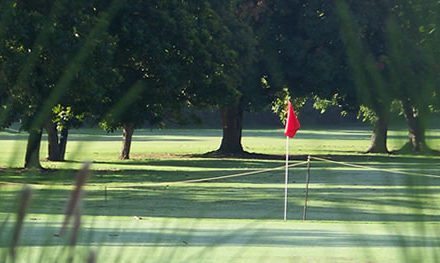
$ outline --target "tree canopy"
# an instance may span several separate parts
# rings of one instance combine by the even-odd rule
[[[220,110],[224,137],[217,152],[228,154],[244,153],[241,143],[243,111],[268,108],[274,100],[283,104],[287,93],[302,102],[313,98],[318,108],[336,104],[344,109],[357,110],[374,125],[370,152],[389,152],[386,145],[388,122],[395,109],[407,119],[409,134],[409,148],[415,152],[427,149],[424,136],[427,116],[439,108],[438,43],[438,1],[405,1],[401,0],[371,1],[278,0],[272,1],[235,0],[222,1],[134,0],[128,2],[95,0],[91,1],[42,0],[32,1],[13,0],[1,2],[0,34],[0,127],[6,127],[17,120],[29,134],[25,167],[39,167],[39,148],[43,127],[49,133],[49,160],[62,160],[69,127],[80,124],[83,119],[97,121],[107,131],[122,129],[124,139],[120,158],[129,159],[132,132],[146,123],[161,125],[164,119],[182,120],[186,109],[207,108]],[[60,157],[54,157],[54,151],[60,152]]]

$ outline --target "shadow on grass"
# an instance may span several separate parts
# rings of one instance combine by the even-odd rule
[[[227,230],[223,229],[205,229],[186,227],[170,227],[164,226],[160,228],[150,227],[146,229],[141,226],[136,231],[124,230],[117,230],[103,227],[87,228],[83,229],[83,233],[92,233],[93,238],[82,238],[78,241],[78,245],[120,246],[126,244],[133,246],[162,247],[186,247],[197,246],[206,247],[218,245],[227,246],[238,246],[243,245],[259,247],[343,247],[423,247],[432,248],[440,246],[440,240],[436,237],[419,236],[415,235],[411,236],[395,234],[360,234],[345,232],[325,230],[279,229],[268,228],[262,229]],[[55,227],[34,224],[22,235],[28,237],[22,240],[21,246],[54,246],[62,244],[63,240],[58,237],[47,238],[43,244],[42,237],[50,236],[59,230]],[[7,247],[6,242],[0,242],[0,247]]]
[[[200,156],[192,155],[185,158],[181,156],[174,159],[152,159],[138,160],[134,159],[130,160],[112,161],[93,161],[93,164],[113,165],[130,166],[134,165],[139,166],[145,166],[170,167],[172,166],[177,167],[200,168],[269,168],[268,165],[272,165],[263,161],[268,160],[281,160],[283,159],[279,156],[274,155],[272,159],[270,158],[264,158],[258,159],[254,158],[240,159],[213,159],[203,158]],[[81,163],[83,162],[77,161],[66,161],[72,163]],[[303,155],[302,160],[307,159]]]
[[[83,214],[91,216],[160,217],[181,218],[249,219],[270,220],[281,219],[283,210],[283,187],[276,188],[266,187],[251,188],[239,187],[218,187],[207,185],[188,186],[120,188],[106,189],[97,187],[86,191],[85,204]],[[409,189],[405,188],[393,189],[382,188],[373,190],[369,189],[345,188],[334,187],[327,189],[314,189],[310,192],[309,201],[308,218],[314,220],[326,220],[373,222],[418,222],[431,221],[440,222],[440,209],[438,205],[438,189]],[[29,210],[30,214],[53,215],[62,214],[64,210],[66,197],[71,189],[48,189],[34,189],[34,198]],[[289,193],[289,219],[301,219],[304,196],[303,189],[291,189]],[[0,206],[0,213],[11,214],[15,212],[14,203],[16,192],[8,189],[0,191],[2,202]]]
[[[234,155],[224,155],[214,151],[203,154],[198,154],[174,156],[174,159],[145,159],[141,160],[137,159],[114,161],[95,161],[92,163],[99,164],[124,165],[143,165],[166,166],[188,167],[225,168],[232,166],[237,166],[242,167],[243,163],[256,165],[260,162],[262,166],[267,164],[263,161],[275,161],[273,160],[285,161],[285,155],[265,154],[246,152]],[[416,164],[438,164],[440,156],[434,155],[421,155],[417,156],[411,155],[367,154],[362,153],[354,154],[348,150],[347,152],[352,154],[328,155],[312,155],[312,157],[319,157],[341,162],[370,164],[379,163],[384,166],[388,163],[395,163],[399,165]],[[289,155],[289,161],[306,161],[309,155],[303,154],[301,155]],[[83,162],[68,159],[68,163],[81,163]]]
[[[137,169],[105,171],[95,171],[89,181],[89,184],[94,185],[124,188],[124,187],[135,188],[145,186],[154,188],[154,184],[172,184],[184,181],[198,179],[214,179],[217,177],[233,175],[251,171],[255,171],[255,169],[243,169],[223,170],[219,168],[206,171],[183,170],[173,171],[149,170]],[[330,169],[327,167],[312,167],[311,174],[311,184],[346,187],[354,186],[391,187],[425,187],[440,186],[440,178],[434,177],[427,178],[422,176],[412,175],[404,175],[378,171],[346,169],[347,170]],[[32,184],[44,186],[59,186],[72,185],[76,170],[66,170],[37,175],[17,172],[15,170],[5,172],[0,178],[0,185],[17,184]],[[241,177],[221,179],[213,181],[215,183],[229,184],[231,188],[244,187],[239,184],[244,184],[257,187],[267,184],[279,184],[280,188],[284,182],[284,172],[281,168],[273,171]],[[295,167],[290,170],[290,182],[300,184],[305,183],[306,167]],[[211,184],[209,182],[202,182],[198,184],[202,186]],[[413,171],[411,168],[407,171]]]
[[[173,182],[234,174],[249,170],[243,168],[261,169],[279,165],[262,160],[249,159],[245,160],[228,159],[219,161],[214,159],[179,159],[147,161],[147,165],[161,167],[170,166],[168,170],[140,169],[127,169],[100,171],[95,171],[89,181],[90,186],[85,197],[86,204],[84,214],[89,215],[194,218],[247,219],[279,219],[283,210],[283,197],[284,171],[280,170],[249,176],[220,180],[207,183],[151,186],[155,183]],[[328,164],[313,161],[311,174],[309,218],[315,220],[366,221],[440,221],[440,209],[438,208],[440,179],[413,175],[390,174],[385,172],[348,168],[335,164]],[[7,169],[0,171],[0,180],[18,183],[35,183],[40,185],[34,191],[34,199],[30,209],[31,214],[62,214],[67,196],[77,170],[55,170],[38,173],[23,170]],[[333,160],[354,162],[380,168],[390,168],[397,167],[401,170],[414,171],[429,169],[438,172],[438,160],[434,158],[389,157],[381,156],[330,156]],[[305,167],[291,169],[289,197],[289,218],[300,220],[304,195],[303,190],[306,172]],[[8,184],[0,184],[0,213],[15,213],[13,205],[18,188]]]
[[[122,183],[126,185],[171,182],[214,177],[234,174],[261,169],[273,168],[282,166],[284,162],[270,161],[263,159],[227,159],[188,158],[182,159],[147,160],[141,161],[98,162],[104,164],[122,164],[114,169],[94,171],[89,183],[102,185]],[[311,181],[316,184],[337,185],[348,186],[352,185],[361,186],[440,186],[440,175],[436,177],[440,168],[439,159],[430,157],[423,157],[415,158],[408,156],[338,156],[332,155],[322,157],[337,161],[364,165],[369,167],[383,169],[394,169],[405,172],[427,174],[432,174],[431,178],[426,178],[422,176],[397,174],[389,172],[359,169],[336,164],[312,160]],[[67,169],[39,171],[30,171],[23,169],[0,169],[0,181],[28,184],[41,184],[54,185],[63,184],[70,185],[73,181],[76,171],[75,169]],[[250,184],[283,183],[283,173],[281,169],[255,175],[217,181],[224,183],[245,183]],[[290,169],[294,181],[304,182],[305,170],[305,165],[296,167]],[[139,167],[130,170],[129,165],[145,165],[145,168]]]

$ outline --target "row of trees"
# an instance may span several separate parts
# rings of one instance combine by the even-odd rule
[[[346,111],[359,111],[365,119],[373,123],[372,144],[368,152],[388,152],[386,145],[387,128],[391,110],[395,109],[405,115],[409,129],[408,148],[418,152],[427,150],[425,139],[426,115],[439,107],[438,50],[438,1],[375,0],[371,1],[280,0],[268,1],[264,0],[188,1],[177,0],[129,1],[77,0],[11,0],[2,2],[0,24],[0,127],[6,127],[18,119],[29,134],[24,167],[40,167],[39,149],[43,130],[47,131],[49,143],[49,160],[60,161],[64,159],[69,128],[80,125],[84,119],[93,120],[109,132],[121,129],[123,133],[123,144],[120,159],[129,159],[131,140],[134,130],[147,122],[159,126],[165,117],[179,122],[186,118],[188,108],[216,108],[220,110],[224,137],[218,150],[222,154],[239,154],[243,152],[241,138],[243,111],[266,108],[273,103],[274,109],[281,109],[287,95],[293,93],[299,105],[308,98],[315,99],[315,106],[322,110],[331,105],[338,105]]]
[[[369,152],[389,152],[386,146],[387,130],[391,110],[405,116],[408,125],[409,139],[403,150],[409,150],[415,152],[427,152],[431,151],[426,144],[425,133],[429,113],[438,110],[439,104],[438,54],[435,47],[440,44],[436,30],[439,16],[435,14],[440,6],[438,2],[430,1],[395,1],[374,1],[357,5],[357,9],[351,8],[354,4],[338,4],[338,12],[342,22],[342,38],[346,47],[348,58],[348,63],[351,69],[358,99],[357,104],[365,118],[374,124],[372,142]]]
[[[344,111],[357,111],[363,120],[371,122],[373,126],[371,145],[367,152],[380,153],[388,153],[387,143],[387,133],[390,116],[393,112],[405,116],[409,130],[408,142],[401,150],[415,152],[433,152],[426,144],[425,131],[429,114],[438,111],[440,99],[438,47],[440,43],[437,28],[439,17],[437,13],[440,7],[440,3],[433,1],[414,1],[389,0],[385,1],[267,1],[266,8],[269,14],[261,25],[263,35],[269,37],[264,42],[276,46],[269,46],[267,50],[276,50],[273,66],[272,79],[281,79],[281,85],[286,85],[295,96],[314,98],[316,108],[323,110],[329,106],[340,106]]]

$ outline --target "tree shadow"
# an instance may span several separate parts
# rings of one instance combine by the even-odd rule
[[[401,147],[401,148],[391,152],[393,153],[391,154],[408,155],[414,155],[433,156],[440,156],[440,151],[432,148],[429,146],[425,144],[424,145],[420,151],[416,151],[414,150],[412,145],[408,142],[406,144]]]
[[[440,167],[437,158],[427,158],[423,157],[415,158],[407,156],[350,156],[326,155],[321,157],[334,161],[352,164],[357,164],[381,170],[363,170],[359,168],[349,167],[336,163],[328,163],[312,159],[311,166],[311,177],[312,183],[319,184],[348,186],[352,185],[379,186],[438,186],[440,182],[436,174]],[[189,159],[176,159],[150,160],[130,162],[123,161],[117,162],[96,162],[100,164],[121,164],[121,166],[110,169],[96,170],[92,172],[93,176],[89,179],[89,183],[103,185],[121,183],[126,185],[173,182],[196,179],[210,178],[278,167],[283,165],[284,161],[277,162],[273,160],[259,159],[224,159],[220,160],[207,158],[191,158]],[[77,169],[65,169],[41,171],[31,171],[23,169],[1,169],[0,174],[0,180],[13,183],[42,184],[72,184]],[[216,182],[227,183],[242,183],[259,185],[269,183],[281,183],[283,171],[279,169],[255,175],[221,180]],[[299,182],[305,182],[306,164],[298,167],[291,167],[292,180]],[[407,172],[410,174],[398,174],[393,171]],[[136,165],[135,169],[130,169],[130,165]],[[428,174],[430,178],[422,175]]]
[[[220,186],[201,184],[199,185],[141,187],[106,187],[95,186],[86,188],[83,214],[89,216],[157,217],[180,218],[244,219],[273,220],[281,219],[283,211],[284,191],[281,184],[277,187],[254,187],[250,186],[244,187],[230,185]],[[396,188],[367,189],[331,187],[332,188],[309,189],[309,200],[308,219],[324,221],[395,222],[440,222],[440,208],[436,206],[436,201],[438,189],[418,189]],[[34,189],[34,197],[28,212],[37,215],[63,215],[70,188],[52,188]],[[304,193],[302,188],[294,188],[289,190],[289,219],[302,220]],[[11,214],[16,212],[15,204],[16,192],[0,189],[0,195],[2,199],[0,206],[0,213]],[[425,200],[433,200],[431,204]]]
[[[347,231],[317,230],[310,229],[306,230],[294,228],[268,228],[260,229],[250,228],[229,230],[221,229],[210,229],[187,226],[183,227],[164,226],[160,227],[146,227],[139,223],[137,230],[114,229],[106,227],[96,227],[82,229],[83,234],[76,244],[87,246],[94,244],[101,246],[121,246],[121,244],[130,244],[130,246],[155,247],[206,247],[219,245],[226,246],[281,247],[328,247],[332,248],[345,247],[367,247],[371,248],[378,247],[417,247],[434,248],[440,246],[440,240],[436,237],[396,234],[370,234],[354,233]],[[21,246],[55,246],[64,244],[64,239],[53,234],[60,230],[56,226],[37,224],[25,224]],[[0,240],[0,247],[8,247],[7,242]]]
[[[270,161],[275,159],[268,159],[260,158],[262,159],[253,158],[239,159],[241,158],[233,159],[224,159],[220,160],[209,158],[202,158],[201,159],[202,155],[193,155],[189,156],[180,156],[175,159],[153,159],[137,160],[135,159],[131,160],[109,161],[93,161],[93,164],[116,165],[126,166],[130,166],[134,165],[139,166],[175,167],[202,168],[241,168],[245,169],[248,168],[267,168],[268,163],[263,161],[267,160]],[[67,161],[73,163],[81,163],[83,162],[77,161]]]
[[[173,184],[181,181],[229,175],[249,171],[249,166],[254,169],[267,168],[268,163],[263,160],[244,160],[228,159],[223,162],[208,159],[174,160],[154,161],[150,166],[164,166],[175,167],[170,169],[127,169],[94,171],[86,191],[84,214],[92,216],[127,216],[189,218],[250,219],[279,219],[283,209],[283,198],[284,170],[270,171],[256,175],[217,180],[213,182],[184,184]],[[318,220],[328,220],[374,222],[389,222],[440,221],[440,209],[434,206],[439,202],[437,194],[440,178],[387,173],[382,171],[367,171],[357,168],[346,168],[338,164],[329,164],[322,162],[313,162],[311,174],[309,219]],[[43,173],[31,173],[27,171],[13,169],[1,171],[1,180],[19,183],[35,183],[40,185],[34,189],[34,198],[30,211],[35,214],[63,214],[65,202],[77,170],[55,170]],[[421,167],[434,170],[438,169],[438,161],[434,158],[388,157],[380,156],[361,157],[354,156],[352,162],[365,163],[373,167],[391,168],[395,166],[404,171],[413,171]],[[301,219],[300,213],[304,196],[304,184],[307,170],[304,166],[291,169],[289,200],[290,218]],[[4,184],[0,184],[0,212],[8,214],[14,213],[15,195],[18,189]],[[330,156],[333,160],[344,161],[348,156]]]

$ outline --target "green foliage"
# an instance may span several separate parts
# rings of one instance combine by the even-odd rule
[[[206,107],[222,107],[240,102],[245,110],[267,109],[273,101],[274,111],[282,117],[286,99],[283,89],[288,88],[298,109],[308,97],[314,99],[314,107],[323,112],[331,105],[338,105],[344,112],[360,109],[359,115],[361,119],[372,121],[387,113],[393,100],[410,102],[420,117],[439,108],[438,45],[437,15],[438,2],[432,0],[426,1],[320,1],[287,0],[265,1],[151,1],[109,2],[100,0],[71,2],[62,1],[3,1],[0,23],[0,64],[0,126],[5,127],[18,120],[25,129],[40,129],[45,122],[54,121],[60,126],[78,125],[84,118],[100,123],[108,131],[113,131],[128,123],[137,127],[147,122],[162,128],[164,119],[185,122],[187,108]]]
[[[428,105],[435,103],[435,94],[439,87],[439,80],[437,72],[438,66],[436,61],[440,55],[436,51],[439,44],[438,39],[438,33],[435,29],[436,18],[433,14],[433,10],[438,9],[440,4],[435,1],[427,1],[422,3],[419,1],[410,2],[400,1],[398,6],[393,9],[393,15],[387,25],[387,39],[389,43],[389,64],[392,69],[391,74],[397,97],[404,101],[410,99],[413,105],[423,111],[427,110]]]
[[[53,114],[52,122],[56,124],[58,132],[59,131],[63,130],[62,129],[74,127],[78,126],[84,119],[85,114],[83,113],[79,114],[75,114],[73,111],[71,106],[62,106],[61,104],[57,104],[52,110]]]
[[[377,116],[376,112],[369,107],[365,106],[366,105],[362,105],[359,107],[359,111],[357,117],[357,118],[362,120],[363,122],[367,122],[374,123],[376,120],[377,122]]]
[[[237,8],[232,0],[227,2],[211,1],[206,1],[197,8],[195,14],[197,18],[197,22],[194,26],[198,29],[195,33],[194,45],[192,52],[194,58],[188,69],[193,78],[185,92],[190,103],[195,106],[223,106],[237,103],[240,99],[248,107],[252,101],[258,104],[260,86],[258,85],[259,77],[254,71],[256,54],[255,49],[256,41],[251,28],[248,24],[237,15]]]
[[[438,74],[434,72],[437,66],[432,60],[437,56],[434,29],[435,19],[432,12],[439,5],[434,1],[422,2],[418,1],[371,1],[359,3],[358,1],[340,1],[338,11],[341,21],[341,27],[356,90],[356,94],[360,103],[376,112],[383,111],[388,111],[391,104],[394,100],[409,101],[417,108],[424,108],[433,103],[434,88],[438,86]]]
[[[289,92],[287,88],[284,88],[283,90],[279,92],[272,103],[272,111],[277,115],[280,120],[280,121],[284,123],[287,117],[287,109],[288,103],[291,99]]]
[[[10,19],[4,33],[5,40],[0,48],[0,53],[5,62],[0,64],[3,74],[1,86],[6,88],[9,105],[15,105],[7,109],[17,109],[16,118],[20,118],[25,128],[40,128],[50,117],[53,107],[59,103],[64,104],[63,98],[72,103],[90,98],[89,93],[95,94],[100,93],[92,89],[90,84],[95,82],[97,76],[93,74],[95,70],[100,71],[98,67],[85,68],[85,65],[93,65],[97,55],[95,47],[97,47],[105,37],[105,29],[108,22],[108,16],[112,11],[113,5],[108,9],[108,13],[97,8],[99,1],[78,1],[66,3],[61,1],[35,3],[24,1],[11,4],[4,12],[10,14]],[[76,88],[72,87],[75,82]]]
[[[382,25],[386,16],[387,9],[379,2],[364,3],[367,7],[369,12],[365,12],[365,7],[356,6],[354,2],[347,4],[341,1],[338,5],[338,14],[340,18],[341,30],[341,35],[344,42],[350,68],[353,78],[352,86],[354,89],[349,89],[345,91],[354,93],[357,98],[357,103],[360,107],[359,115],[363,115],[363,119],[372,121],[374,119],[368,119],[372,116],[365,107],[369,108],[376,113],[386,111],[387,108],[391,101],[389,85],[385,85],[384,74],[377,65],[379,58],[384,53],[383,38],[383,34],[381,31]],[[376,14],[383,14],[383,18],[378,20],[369,19]]]
[[[259,45],[261,52],[261,62],[263,74],[267,75],[272,87],[279,90],[287,86],[295,97],[306,97],[314,94],[323,97],[331,97],[337,89],[342,87],[347,76],[339,36],[335,32],[338,28],[334,14],[334,4],[327,1],[294,1],[278,0],[267,3],[255,26],[260,40]]]
[[[181,122],[180,111],[190,106],[200,107],[221,105],[236,101],[243,93],[240,89],[248,78],[244,65],[250,65],[250,50],[241,37],[245,35],[249,29],[241,24],[228,6],[212,6],[207,1],[198,3],[173,1],[135,1],[123,7],[112,22],[109,33],[118,40],[113,62],[108,67],[119,76],[120,82],[109,86],[105,94],[103,115],[106,129],[113,130],[126,123],[131,123],[138,127],[147,121],[154,125],[161,125],[163,119],[175,118]]]
[[[313,99],[313,108],[320,111],[322,115],[329,107],[336,106],[338,106],[338,94],[336,94],[330,99],[321,98],[317,96],[316,95]]]
[[[292,99],[288,88],[284,88],[279,92],[275,95],[275,99],[272,103],[272,110],[279,118],[282,123],[285,123],[287,117],[288,103],[290,101],[295,109],[295,110],[299,110],[304,106],[307,101],[307,98],[301,97],[297,97]]]

